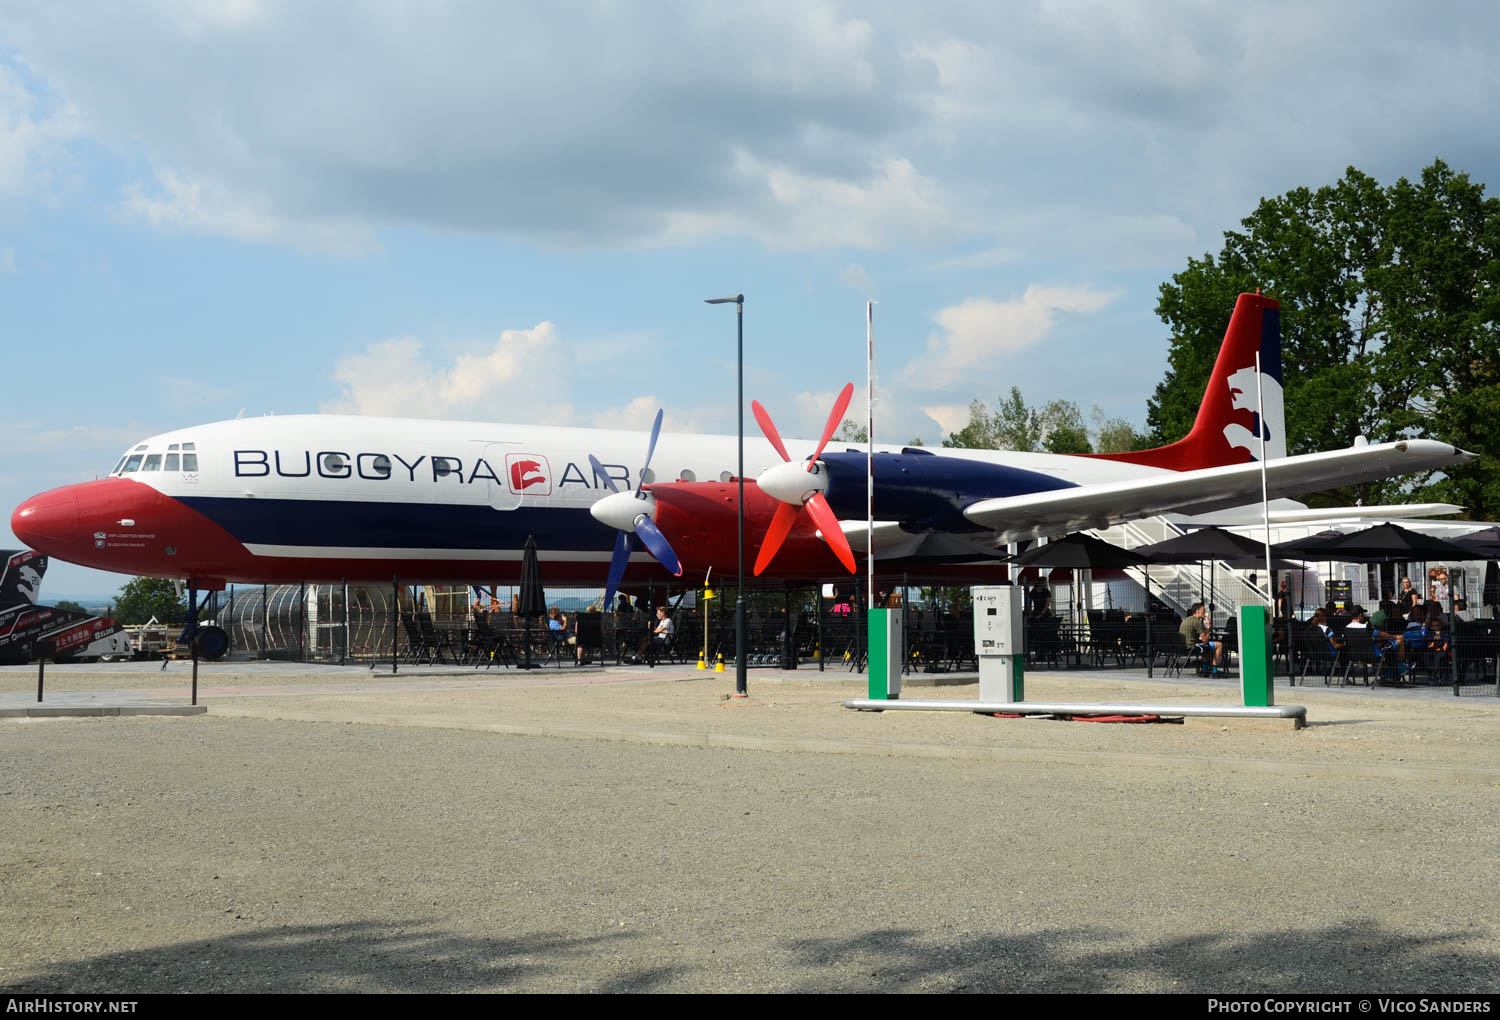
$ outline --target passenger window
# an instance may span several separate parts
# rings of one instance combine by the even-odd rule
[[[151,472],[160,470],[162,455],[158,454],[149,454],[146,457],[141,469],[144,472]]]
[[[198,472],[198,467],[197,457],[195,453],[184,453],[182,457],[182,470],[185,472]],[[190,446],[193,444],[185,444]]]
[[[166,456],[163,470],[173,472],[178,471],[179,455],[176,453],[169,453]]]
[[[142,455],[138,453],[129,456],[121,473],[131,473],[137,471],[142,460]]]

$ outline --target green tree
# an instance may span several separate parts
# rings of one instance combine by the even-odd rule
[[[63,611],[91,615],[90,611],[81,604],[71,600],[60,600],[54,604],[53,608]]]
[[[1048,403],[1037,415],[1041,434],[1041,446],[1047,452],[1063,454],[1085,454],[1093,452],[1088,430],[1080,410],[1075,402],[1058,399]]]
[[[145,624],[154,616],[160,623],[176,623],[185,620],[187,613],[186,599],[178,595],[171,580],[137,577],[125,583],[120,590],[109,614],[118,622],[124,624]]]
[[[1227,231],[1222,252],[1193,260],[1160,289],[1157,313],[1171,329],[1168,371],[1148,404],[1147,421],[1155,442],[1173,442],[1190,430],[1237,294],[1261,288],[1281,303],[1288,450],[1293,454],[1349,446],[1359,434],[1380,442],[1407,436],[1441,439],[1487,456],[1449,474],[1378,482],[1308,498],[1315,506],[1406,498],[1448,499],[1466,505],[1474,517],[1490,517],[1500,510],[1500,449],[1488,426],[1500,402],[1500,200],[1483,197],[1484,188],[1438,161],[1423,171],[1419,184],[1403,179],[1387,188],[1351,166],[1339,182],[1314,190],[1299,188],[1261,202],[1238,231]]]
[[[1105,418],[1101,409],[1095,407],[1092,414],[1095,424],[1096,436],[1095,451],[1099,453],[1122,453],[1145,449],[1152,445],[1151,437],[1138,431],[1128,420],[1122,417]]]

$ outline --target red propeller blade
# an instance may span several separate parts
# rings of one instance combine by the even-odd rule
[[[821,493],[816,493],[804,504],[804,508],[811,514],[814,522],[821,531],[825,540],[847,569],[852,573],[857,573],[856,562],[849,544],[836,516]]]
[[[754,566],[754,575],[759,576],[775,557],[798,516],[799,508],[792,504],[780,503],[762,543],[761,549]]]
[[[820,443],[809,464],[811,470],[811,463],[817,461],[824,449],[843,420],[843,416],[851,400],[854,388],[852,383],[847,383],[835,403],[824,429]]]
[[[752,400],[752,413],[766,437],[786,462],[791,460],[778,431],[765,408],[758,401]]]

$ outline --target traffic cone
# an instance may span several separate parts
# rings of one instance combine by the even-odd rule
[[[724,661],[722,652],[719,652],[717,656],[717,661],[714,670],[717,673],[724,673]]]
[[[704,653],[700,650],[699,658],[696,666],[696,670],[703,671],[707,669]]]

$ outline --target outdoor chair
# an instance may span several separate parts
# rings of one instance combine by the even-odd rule
[[[1384,663],[1370,629],[1357,628],[1346,628],[1343,640],[1344,646],[1342,650],[1345,663],[1343,676],[1346,684],[1350,682],[1354,666],[1360,666],[1365,686],[1373,686],[1372,667],[1374,680],[1378,680]]]
[[[584,612],[577,614],[574,619],[576,631],[577,647],[582,653],[586,661],[593,654],[597,654],[602,663],[605,656],[605,642],[603,630],[603,618],[601,614]]]
[[[1333,673],[1343,662],[1342,649],[1335,650],[1330,645],[1327,637],[1316,625],[1308,625],[1296,632],[1293,638],[1295,650],[1301,663],[1301,678],[1305,687],[1307,674],[1314,670],[1324,677],[1326,687],[1330,685]]]

